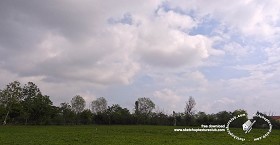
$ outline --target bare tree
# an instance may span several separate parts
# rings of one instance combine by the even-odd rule
[[[71,103],[72,109],[73,109],[75,113],[79,113],[83,111],[85,107],[86,104],[84,99],[80,95],[76,95],[76,96],[72,98]]]
[[[194,108],[196,104],[196,103],[193,97],[191,95],[188,100],[187,102],[186,100],[185,114],[188,115],[193,115],[194,113]]]
[[[155,105],[151,99],[143,97],[144,98],[138,98],[137,103],[137,107],[140,114],[143,114],[148,115],[153,111],[151,110],[155,109]]]
[[[92,112],[96,114],[98,113],[102,113],[106,111],[105,110],[107,109],[107,102],[105,98],[104,97],[100,97],[100,98],[95,99],[97,100],[92,101],[91,106]]]

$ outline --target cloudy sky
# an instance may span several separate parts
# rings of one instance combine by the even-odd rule
[[[65,102],[69,102],[74,95],[79,94],[83,96],[89,107],[90,102],[98,97],[105,97],[110,104],[119,104],[132,110],[135,100],[140,97],[148,97],[152,99],[159,109],[169,113],[173,110],[183,112],[185,102],[189,96],[193,96],[197,102],[196,110],[213,113],[224,110],[232,111],[239,108],[246,109],[250,114],[259,111],[280,115],[279,95],[280,91],[280,2],[276,0],[237,0],[233,1],[223,0],[208,1],[198,0],[154,0],[150,1],[122,0],[83,0],[79,1],[71,0],[52,0],[44,1],[30,0],[26,1],[8,0],[0,0],[0,87],[3,88],[10,82],[17,80],[24,84],[31,81],[38,85],[42,92],[50,96],[55,105]]]

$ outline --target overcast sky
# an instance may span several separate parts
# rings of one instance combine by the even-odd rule
[[[197,103],[196,110],[208,113],[214,113],[224,110],[233,111],[237,109],[245,109],[251,114],[258,111],[280,115],[279,95],[280,89],[280,1],[276,0],[236,0],[232,1],[224,0],[207,1],[203,0],[150,0],[146,1],[132,0],[49,0],[44,1],[32,0],[23,1],[19,0],[0,0],[0,88],[4,88],[8,83],[17,80],[24,84],[31,81],[38,85],[43,94],[49,95],[54,104],[58,105],[63,102],[70,102],[71,98],[78,94],[85,98],[88,107],[91,101],[99,97],[105,97],[109,104],[119,104],[132,110],[135,101],[140,97],[150,97],[159,109],[169,113],[173,110],[183,112],[185,103],[189,96],[193,96]]]

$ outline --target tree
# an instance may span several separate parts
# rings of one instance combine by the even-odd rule
[[[143,97],[144,98],[138,98],[138,99],[135,103],[135,117],[137,125],[139,123],[147,124],[151,122],[150,121],[152,114],[153,109],[155,109],[155,105],[151,99]]]
[[[53,110],[52,106],[52,102],[47,95],[41,95],[41,94],[34,97],[29,100],[29,111],[30,117],[29,117],[32,122],[36,124],[47,124],[51,117]]]
[[[92,113],[89,109],[85,109],[87,110],[82,111],[80,115],[82,124],[90,124],[92,120]]]
[[[139,102],[137,101],[135,101],[135,114],[139,114]]]
[[[72,98],[71,103],[72,108],[76,114],[82,112],[84,109],[86,104],[84,99],[80,95],[76,95],[76,96]]]
[[[106,111],[107,107],[107,102],[105,98],[104,97],[100,97],[100,98],[95,99],[97,100],[92,101],[91,106],[92,111],[94,114],[103,113]]]
[[[186,124],[189,125],[193,125],[193,123],[194,117],[193,117],[195,110],[194,112],[194,108],[196,104],[196,103],[193,97],[191,95],[186,103],[185,111],[186,119]]]
[[[20,87],[20,82],[16,81],[15,81],[7,85],[5,89],[1,91],[0,96],[0,100],[1,104],[5,107],[6,113],[3,123],[5,125],[10,112],[12,111],[13,107],[18,106],[19,106],[20,102],[21,102],[23,97],[22,90],[21,85]]]
[[[244,123],[248,120],[247,113],[246,111],[241,109],[239,109],[235,110],[232,114],[232,118],[234,116],[242,115],[240,114],[245,114],[247,115],[243,117],[239,117],[239,118],[234,120],[231,124],[232,127],[240,127],[238,128],[242,127],[243,123]]]
[[[267,128],[268,127],[268,123],[263,119],[259,117],[255,116],[257,115],[260,115],[264,117],[269,119],[269,117],[264,113],[257,111],[257,113],[253,116],[253,120],[257,121],[255,122],[254,127],[259,128],[265,128],[263,127]]]
[[[75,114],[71,108],[72,108],[70,104],[69,106],[69,103],[68,103],[64,102],[66,103],[62,103],[60,104],[60,108],[63,118],[64,125],[65,124],[69,124],[69,123],[73,124],[74,122]]]
[[[227,124],[227,123],[232,117],[232,113],[230,112],[225,111],[221,111],[217,113],[216,116],[217,120],[217,124]]]
[[[107,111],[109,116],[109,124],[128,124],[130,119],[130,113],[128,109],[127,108],[123,108],[119,105],[117,104],[113,104],[113,105],[108,107]]]
[[[195,115],[196,121],[198,125],[204,124],[208,124],[209,123],[207,114],[204,112],[200,112],[202,111],[199,112]]]
[[[36,110],[34,102],[35,104],[36,102],[36,98],[42,96],[42,94],[39,88],[32,82],[28,82],[28,83],[24,85],[23,92],[23,96],[24,100],[22,104],[23,104],[23,106],[24,110],[22,114],[23,114],[23,118],[25,119],[25,124],[27,124],[27,122],[31,115],[35,115],[31,113],[34,113],[34,110]]]
[[[194,113],[194,108],[196,104],[196,103],[193,97],[191,95],[186,103],[185,112],[186,115],[188,115],[192,116]]]
[[[152,112],[151,117],[149,124],[156,125],[172,125],[172,121],[173,121],[173,126],[175,122],[174,121],[174,120],[171,120],[171,123],[170,120],[169,116],[165,114],[163,109],[160,109],[157,107],[155,112]],[[174,113],[175,115],[175,112]],[[173,119],[173,116],[172,117]]]
[[[177,120],[176,117],[176,113],[177,112],[173,111],[173,115],[172,116],[174,119],[173,125],[176,126],[177,124],[176,125]]]
[[[37,86],[37,85],[32,82],[28,82],[28,83],[24,85],[23,92],[23,97],[24,99],[29,98],[31,98],[42,94],[40,90]]]
[[[138,98],[137,102],[138,106],[137,109],[138,107],[137,111],[138,110],[140,114],[147,115],[148,115],[153,111],[151,110],[155,109],[155,105],[151,99],[144,97],[142,98]]]

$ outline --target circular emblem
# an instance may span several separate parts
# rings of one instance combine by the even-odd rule
[[[242,137],[238,136],[231,132],[230,128],[230,124],[235,120],[239,118],[244,117],[247,115],[245,114],[240,114],[240,115],[232,117],[228,122],[226,127],[227,133],[235,139],[237,140],[244,141],[247,139],[244,137]],[[260,136],[253,138],[253,141],[257,141],[267,137],[271,132],[272,130],[272,125],[270,121],[262,115],[260,114],[254,114],[253,117],[262,119],[263,120],[268,124],[269,128],[267,132]],[[242,126],[243,130],[245,134],[245,136],[250,133],[251,129],[252,131],[253,126],[256,122],[256,120],[252,119],[253,120],[249,120],[245,122],[244,123]],[[252,140],[247,140],[250,141]]]

